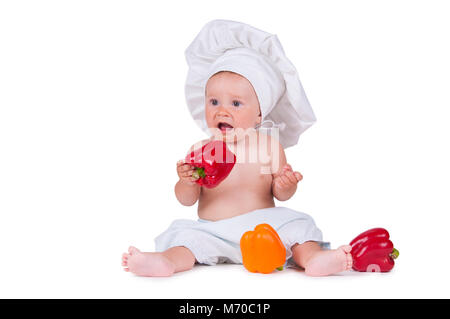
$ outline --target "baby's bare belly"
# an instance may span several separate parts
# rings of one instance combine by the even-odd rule
[[[256,194],[249,192],[241,191],[239,192],[222,193],[220,197],[211,198],[206,195],[201,196],[199,200],[198,211],[198,216],[202,219],[215,221],[232,217],[250,212],[254,210],[271,207],[275,206],[273,198],[271,195],[267,196],[261,196],[261,194]]]
[[[232,175],[216,188],[212,189],[202,189],[199,200],[198,209],[199,218],[214,221],[232,217],[250,212],[254,210],[271,207],[275,206],[271,188],[271,183],[272,179],[270,175],[264,175],[256,174],[251,177],[242,172],[233,172],[238,174]],[[247,169],[247,174],[250,172]],[[240,178],[235,178],[236,175]]]

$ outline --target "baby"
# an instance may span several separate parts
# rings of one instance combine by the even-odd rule
[[[270,115],[277,118],[272,111],[279,107],[282,115],[288,113],[287,108],[292,106],[287,96],[289,86],[285,79],[278,90],[266,87],[266,79],[273,75],[279,81],[280,74],[273,70],[263,70],[267,65],[256,65],[254,55],[246,62],[241,50],[238,59],[223,59],[209,68],[204,83],[198,87],[205,93],[200,112],[197,101],[193,104],[212,136],[190,148],[195,149],[214,139],[222,139],[236,156],[236,163],[228,177],[215,188],[205,188],[195,182],[193,166],[181,160],[177,164],[178,181],[175,186],[175,196],[182,205],[191,206],[198,202],[198,221],[188,220],[177,220],[162,234],[156,238],[156,252],[142,252],[133,246],[121,257],[124,269],[140,276],[169,276],[175,273],[191,269],[197,263],[213,265],[222,262],[243,263],[239,248],[240,238],[245,231],[252,230],[257,224],[268,223],[278,232],[287,252],[287,258],[304,269],[307,275],[324,276],[347,270],[352,267],[351,246],[346,245],[333,250],[323,249],[322,235],[310,216],[284,207],[275,207],[274,198],[284,202],[295,194],[298,182],[302,180],[302,175],[293,169],[287,162],[283,148],[275,136],[268,135],[258,129]],[[230,21],[216,20],[206,25],[202,32],[213,32],[225,26],[228,31],[255,38],[263,32],[241,23]],[[280,141],[287,145],[292,144],[292,134],[279,134]],[[301,131],[292,121],[292,114],[288,114],[287,125]],[[206,38],[201,32],[189,49],[195,49],[194,44]],[[255,70],[266,72],[254,78]],[[295,82],[297,90],[302,91],[300,82]],[[252,72],[248,74],[248,67],[252,64]],[[236,61],[245,65],[236,67]],[[260,64],[269,63],[265,60],[260,60]],[[218,44],[208,36],[208,41]],[[241,29],[233,30],[238,25]]]

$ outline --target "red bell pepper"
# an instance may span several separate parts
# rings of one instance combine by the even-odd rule
[[[214,140],[193,151],[187,155],[185,161],[195,167],[195,170],[192,176],[197,179],[196,183],[207,188],[213,188],[219,185],[230,173],[236,162],[236,155],[229,150],[224,142],[220,140]]]
[[[389,239],[390,236],[387,230],[382,228],[374,228],[362,233],[350,242],[352,248],[351,252],[353,259],[353,269],[362,272],[388,272],[393,268],[395,264],[394,260],[399,256],[399,251],[394,248],[393,244]]]

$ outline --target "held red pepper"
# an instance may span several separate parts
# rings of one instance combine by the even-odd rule
[[[351,252],[353,259],[353,269],[362,272],[388,272],[393,268],[395,264],[394,260],[399,256],[399,251],[394,248],[393,244],[389,239],[389,234],[387,230],[383,228],[374,228],[362,233],[350,242],[352,248]]]
[[[195,167],[195,170],[193,176],[198,184],[207,188],[213,188],[219,185],[230,173],[236,162],[236,155],[229,150],[224,142],[219,140],[214,140],[193,151],[187,155],[185,161]]]

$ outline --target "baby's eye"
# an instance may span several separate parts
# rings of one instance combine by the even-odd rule
[[[219,102],[215,99],[211,99],[210,102],[212,105],[217,105],[218,103]]]
[[[233,101],[233,106],[238,107],[240,106],[240,102],[238,101]]]

